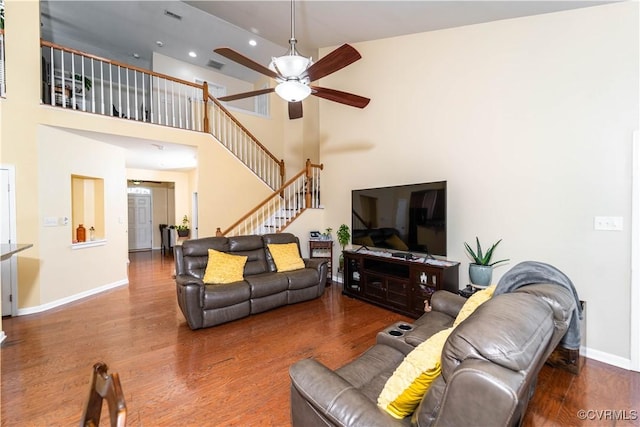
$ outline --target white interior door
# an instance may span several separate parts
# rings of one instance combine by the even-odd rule
[[[190,239],[194,239],[198,238],[198,193],[194,192],[192,195],[192,211],[191,230]]]
[[[15,220],[14,203],[15,197],[12,183],[13,177],[13,170],[3,167],[0,170],[0,243],[14,243],[14,226]],[[13,315],[15,304],[13,300],[13,295],[16,288],[16,281],[17,261],[14,256],[1,263],[0,267],[1,293],[2,304],[1,305],[1,312],[2,316]]]
[[[128,194],[128,228],[129,250],[143,250],[152,248],[152,216],[151,195],[143,194]]]
[[[631,347],[630,351],[631,369],[635,371],[640,371],[640,131],[636,130],[633,135],[632,190],[632,209],[631,232],[632,241],[631,256],[631,319],[630,326],[631,337],[630,341]]]

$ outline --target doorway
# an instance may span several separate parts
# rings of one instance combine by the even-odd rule
[[[148,250],[152,250],[152,205],[151,192],[147,194],[128,194],[128,231],[129,251]]]
[[[633,135],[632,162],[632,208],[631,231],[631,297],[630,330],[631,335],[630,340],[631,347],[630,352],[630,357],[631,369],[635,371],[640,371],[640,131],[636,130]]]
[[[161,229],[164,226],[171,226],[176,224],[175,211],[175,182],[169,181],[159,181],[128,179],[127,184],[127,194],[141,194],[150,196],[150,218],[136,219],[138,211],[131,206],[129,208],[128,218],[129,228],[129,250],[160,250],[162,246],[163,239]],[[151,243],[149,243],[146,236],[140,238],[145,244],[135,245],[136,223],[143,221],[147,226],[150,220],[150,235]],[[139,249],[132,248],[140,246]]]
[[[0,199],[0,243],[4,244],[9,243],[15,243],[15,169],[11,166],[0,166],[0,188],[2,189]],[[16,312],[17,306],[17,261],[15,257],[11,257],[0,264],[1,277],[1,294],[2,299],[1,310],[1,316],[11,316]]]

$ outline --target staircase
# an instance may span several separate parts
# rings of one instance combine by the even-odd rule
[[[209,133],[273,190],[272,194],[225,231],[225,235],[277,233],[288,225],[307,208],[317,208],[319,204],[319,175],[322,165],[312,165],[308,159],[305,169],[283,184],[285,173],[284,161],[278,159],[215,98],[209,92],[207,83],[197,84],[126,64],[113,61],[41,40],[41,49],[43,60],[43,84],[42,103],[54,106],[124,119]]]
[[[285,228],[308,208],[318,208],[320,203],[320,172],[323,168],[323,165],[312,164],[308,158],[305,168],[288,181],[279,189],[274,192],[230,227],[219,233],[226,236],[232,236],[254,234],[276,233],[281,231]]]

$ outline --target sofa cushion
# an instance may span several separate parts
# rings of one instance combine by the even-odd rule
[[[289,285],[288,279],[286,275],[282,273],[273,273],[272,272],[246,276],[245,279],[250,286],[251,298],[259,298],[270,295],[286,291]]]
[[[208,249],[213,249],[222,252],[228,252],[229,248],[228,239],[224,237],[210,237],[199,239],[192,239],[184,241],[181,247],[182,253],[183,271],[188,275],[202,279],[208,262]]]
[[[509,293],[495,296],[478,308],[471,317],[457,326],[447,341],[442,353],[442,373],[446,381],[448,373],[453,373],[457,366],[463,361],[470,358],[490,361],[498,365],[516,371],[527,369],[544,348],[554,330],[553,314],[548,304],[541,299],[532,295],[521,293]],[[509,327],[496,327],[496,325],[509,325]]]
[[[285,244],[268,244],[268,249],[272,256],[278,272],[285,272],[305,268],[305,264],[300,255],[297,243],[287,243]]]
[[[250,291],[248,283],[244,281],[241,281],[230,284],[214,285],[204,285],[203,306],[203,310],[222,308],[248,301],[250,297]]]
[[[282,273],[288,277],[288,289],[293,290],[301,289],[310,287],[317,286],[319,282],[319,273],[317,270],[309,268],[304,268]]]
[[[215,249],[208,249],[208,260],[203,279],[203,282],[207,284],[227,284],[243,280],[244,267],[247,260],[247,256],[242,256],[232,255],[214,250]]]
[[[269,269],[267,264],[265,250],[261,236],[251,235],[246,236],[237,236],[228,238],[230,254],[247,256],[248,257],[244,272],[245,276],[267,272]]]
[[[454,318],[445,313],[433,310],[433,311],[426,313],[417,320],[413,329],[405,334],[405,341],[412,346],[416,347],[423,342],[436,333],[453,325]]]
[[[376,344],[368,349],[360,356],[351,362],[335,371],[338,375],[364,394],[374,403],[389,377],[392,375],[396,367],[400,364],[404,357],[403,353],[396,349],[382,344]]]

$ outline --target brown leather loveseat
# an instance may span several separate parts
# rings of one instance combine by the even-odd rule
[[[453,329],[444,343],[440,356],[441,371],[419,402],[413,413],[399,420],[377,406],[378,398],[386,383],[408,354],[428,338],[451,326],[466,300],[453,293],[438,290],[432,297],[432,309],[413,324],[401,321],[378,333],[377,343],[353,361],[334,371],[313,359],[300,360],[290,368],[291,386],[291,413],[293,426],[466,426],[516,426],[521,423],[529,401],[535,390],[536,379],[541,368],[558,343],[579,347],[580,340],[578,299],[573,286],[563,274],[545,263],[525,262],[513,268],[513,274],[507,273],[504,287],[499,283],[493,296]]]
[[[296,244],[300,255],[299,240],[295,235],[288,233],[272,234],[229,237],[211,237],[188,240],[174,248],[177,294],[178,303],[191,329],[206,328],[285,305],[313,299],[321,296],[324,292],[327,274],[327,261],[322,259],[304,259],[304,268],[279,273],[268,249],[268,244]],[[248,256],[244,269],[243,280],[225,284],[204,284],[203,279],[207,265],[209,249],[230,254]]]

